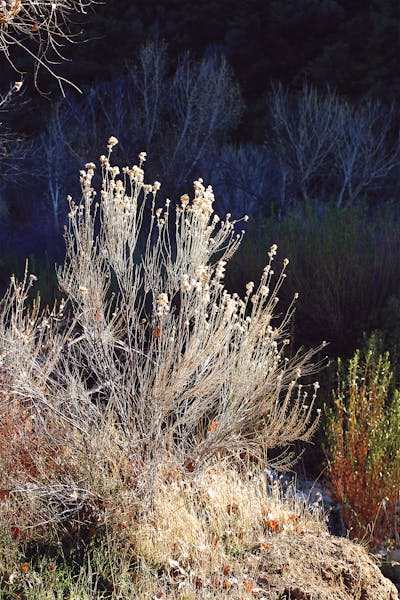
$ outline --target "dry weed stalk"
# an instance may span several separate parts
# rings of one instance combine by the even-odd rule
[[[310,360],[315,350],[290,359],[284,358],[285,332],[294,302],[279,322],[274,316],[287,260],[275,281],[272,266],[277,246],[272,246],[258,286],[249,281],[244,298],[228,293],[223,284],[226,263],[239,246],[243,234],[237,232],[229,214],[222,222],[213,212],[213,190],[196,180],[193,200],[185,194],[172,212],[169,200],[157,208],[158,181],[152,185],[144,184],[143,164],[146,153],[140,153],[140,164],[120,170],[109,162],[116,139],[110,137],[107,156],[102,156],[102,189],[98,202],[92,183],[96,166],[89,162],[81,173],[82,199],[77,203],[70,197],[69,225],[66,231],[66,260],[58,272],[59,282],[71,305],[71,318],[64,317],[64,303],[43,315],[36,304],[32,312],[25,307],[31,281],[13,282],[1,306],[0,345],[2,368],[9,388],[3,406],[15,399],[34,416],[34,431],[51,445],[50,460],[54,462],[54,469],[36,453],[35,471],[30,471],[30,483],[23,483],[18,472],[7,484],[36,498],[53,487],[55,501],[45,505],[55,507],[51,519],[61,518],[85,499],[116,495],[115,489],[128,485],[136,495],[147,494],[158,484],[166,463],[185,471],[196,472],[219,456],[264,459],[268,450],[284,449],[276,463],[286,467],[294,457],[285,449],[296,440],[309,440],[317,424],[312,408],[318,383],[309,394],[298,381],[311,371]]]

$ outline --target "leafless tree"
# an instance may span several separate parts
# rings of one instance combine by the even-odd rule
[[[12,140],[12,136],[6,132],[2,122],[0,122],[0,160],[1,162],[8,153],[8,145],[11,138]],[[0,115],[5,112],[10,105],[13,98],[17,90],[16,90],[15,85],[9,87],[8,91],[0,95]]]
[[[32,145],[28,140],[12,131],[3,124],[1,120],[1,116],[13,110],[16,105],[20,108],[27,102],[23,97],[23,92],[20,91],[23,84],[21,80],[11,84],[6,92],[0,95],[0,183],[3,184],[7,181],[14,181],[16,174],[20,172],[22,163],[30,153]]]
[[[59,143],[65,144],[71,157],[80,168],[88,154],[96,150],[100,154],[104,132],[115,132],[119,140],[118,152],[126,161],[134,154],[137,147],[145,147],[148,157],[149,170],[154,178],[163,178],[165,187],[171,195],[180,190],[184,191],[189,179],[193,179],[207,157],[214,156],[216,144],[222,144],[240,117],[242,105],[239,89],[225,60],[211,57],[198,61],[193,60],[187,55],[181,59],[175,71],[170,75],[167,68],[166,44],[152,41],[141,48],[137,62],[126,66],[126,73],[107,84],[101,83],[84,90],[81,97],[71,92],[55,109],[51,119],[58,122],[56,128],[48,131],[50,148]],[[55,154],[47,153],[49,160]]]
[[[272,89],[268,103],[271,132],[267,142],[280,164],[285,188],[293,182],[305,200],[309,196],[314,178],[320,175],[334,147],[340,104],[338,97],[332,91],[322,97],[313,86],[305,85],[301,92],[293,96],[280,84]]]
[[[219,199],[218,204],[218,210],[231,213],[235,215],[247,214],[256,217],[264,211],[268,211],[271,202],[279,201],[282,187],[282,182],[279,167],[267,148],[251,144],[234,145],[225,143],[209,161],[205,160],[201,170],[206,173],[208,169],[207,179],[211,181]]]
[[[64,188],[66,177],[69,173],[68,166],[71,159],[66,134],[67,131],[66,114],[61,108],[61,102],[54,105],[47,122],[45,131],[38,137],[36,148],[41,158],[40,177],[45,184],[43,190],[51,213],[54,226],[58,230],[60,213],[65,211],[65,197]]]
[[[400,148],[399,137],[396,131],[394,106],[387,108],[378,102],[366,100],[357,107],[328,90],[325,95],[319,94],[315,88],[306,84],[298,94],[291,94],[280,85],[273,89],[269,99],[270,132],[267,143],[280,163],[283,181],[288,183],[283,188],[283,201],[291,185],[300,192],[303,198],[308,198],[317,188],[319,195],[326,191],[337,194],[337,204],[341,207],[346,196],[354,200],[367,190],[373,190],[376,185],[382,182],[400,162]],[[324,180],[329,180],[330,190],[324,189]]]
[[[150,42],[141,47],[137,64],[128,64],[127,68],[129,79],[133,87],[134,92],[137,99],[136,122],[141,124],[140,130],[135,131],[137,137],[142,136],[144,146],[149,154],[152,152],[153,145],[156,135],[159,131],[161,121],[168,103],[167,64],[168,59],[167,52],[167,45],[162,42]]]
[[[385,109],[380,102],[367,100],[358,107],[354,107],[346,102],[342,102],[338,123],[337,136],[334,148],[334,164],[339,177],[340,187],[337,203],[340,208],[345,198],[356,199],[365,191],[373,188],[384,180],[393,169],[400,164],[400,138],[395,128],[395,113],[394,106]],[[394,136],[394,141],[390,140],[390,136]]]
[[[163,155],[162,172],[171,177],[175,172],[175,181],[182,185],[199,162],[201,158],[226,139],[226,134],[238,123],[243,107],[239,87],[233,78],[231,70],[225,59],[215,57],[205,58],[200,62],[194,62],[187,53],[181,60],[171,83],[170,93],[171,113],[170,126],[166,131],[167,152]]]

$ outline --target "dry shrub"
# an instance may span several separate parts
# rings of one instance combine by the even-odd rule
[[[311,360],[314,350],[286,359],[287,331],[295,300],[281,319],[275,317],[278,294],[285,277],[286,259],[277,278],[272,269],[277,246],[271,246],[259,285],[248,282],[244,297],[228,293],[223,284],[226,266],[243,238],[228,214],[224,221],[214,215],[212,190],[196,180],[194,198],[184,195],[173,211],[169,200],[158,207],[159,183],[145,184],[142,166],[146,154],[141,152],[139,165],[120,169],[109,162],[117,140],[110,137],[107,156],[101,156],[102,187],[98,202],[92,183],[96,166],[89,162],[81,172],[82,198],[78,203],[70,198],[69,226],[66,231],[66,260],[57,275],[66,298],[52,308],[41,311],[38,299],[31,307],[29,300],[35,276],[26,274],[22,282],[13,279],[0,307],[0,361],[4,378],[0,417],[7,434],[0,446],[1,460],[8,466],[4,486],[15,499],[29,500],[31,525],[69,522],[75,518],[99,524],[106,518],[118,527],[117,513],[122,502],[135,517],[151,510],[157,489],[171,472],[198,473],[217,460],[261,462],[271,450],[279,452],[274,464],[284,469],[296,458],[289,448],[296,440],[309,440],[317,424],[312,408],[318,383],[309,389],[299,382],[312,371]]]

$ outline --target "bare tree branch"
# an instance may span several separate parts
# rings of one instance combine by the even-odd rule
[[[71,14],[76,12],[85,13],[88,7],[92,4],[93,0],[1,0],[0,5],[0,50],[6,57],[15,70],[19,72],[12,57],[11,50],[16,45],[33,58],[35,63],[35,85],[39,72],[42,67],[56,78],[64,95],[64,83],[77,87],[72,83],[56,73],[53,68],[54,58],[63,60],[62,48],[66,42],[70,42],[74,38],[69,26]]]

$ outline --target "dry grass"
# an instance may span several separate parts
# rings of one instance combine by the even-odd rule
[[[0,575],[1,592],[17,593],[32,600],[62,598],[88,600],[94,598],[124,599],[129,598],[180,599],[232,598],[245,600],[252,598],[275,600],[286,598],[309,600],[395,600],[397,593],[392,585],[383,578],[363,548],[349,541],[328,536],[322,507],[308,505],[290,490],[284,494],[279,483],[266,490],[263,472],[241,473],[227,464],[220,463],[194,475],[167,468],[157,478],[152,506],[138,506],[135,490],[114,484],[114,501],[104,510],[102,523],[97,524],[87,541],[84,554],[79,565],[66,553],[60,556],[49,551],[27,555],[10,533],[7,539],[2,527]],[[6,504],[0,503],[1,521],[4,527]],[[66,546],[65,538],[57,542]]]
[[[105,502],[101,516],[89,536],[99,549],[90,556],[93,563],[99,560],[100,546],[104,555],[102,560],[121,569],[114,572],[115,597],[144,597],[175,598],[224,596],[229,591],[229,597],[251,597],[263,594],[267,580],[261,565],[280,537],[286,535],[295,536],[320,535],[326,533],[325,520],[320,507],[310,507],[293,494],[284,495],[278,483],[267,494],[263,473],[240,473],[227,464],[219,463],[200,473],[192,474],[165,467],[163,473],[157,478],[152,506],[138,505],[135,490],[114,477],[110,477],[108,492],[113,502]],[[16,550],[17,541],[14,528],[8,537],[7,556],[3,556],[3,570],[0,574],[6,590],[10,580],[12,584],[27,585],[28,574],[41,573],[42,581],[36,581],[34,588],[44,593],[46,586],[45,576],[35,557],[26,567],[25,560]],[[1,503],[3,543],[4,539],[4,525],[11,518],[7,511],[8,500]],[[94,581],[104,574],[98,563],[97,568],[93,565]],[[57,569],[61,578],[61,566],[58,562]]]
[[[300,535],[306,532],[320,533],[326,530],[322,512],[314,513],[299,500],[294,498],[282,498],[278,484],[268,496],[265,490],[265,478],[261,475],[240,476],[236,471],[223,464],[211,468],[196,477],[188,479],[178,475],[160,486],[156,493],[152,518],[136,530],[133,536],[134,547],[141,559],[140,584],[142,590],[153,588],[155,594],[162,591],[167,594],[179,589],[193,595],[202,590],[203,595],[230,590],[234,597],[247,592],[261,592],[263,586],[257,585],[261,556],[266,554],[274,543],[277,535],[283,532]],[[154,567],[161,574],[157,582],[153,579]]]

